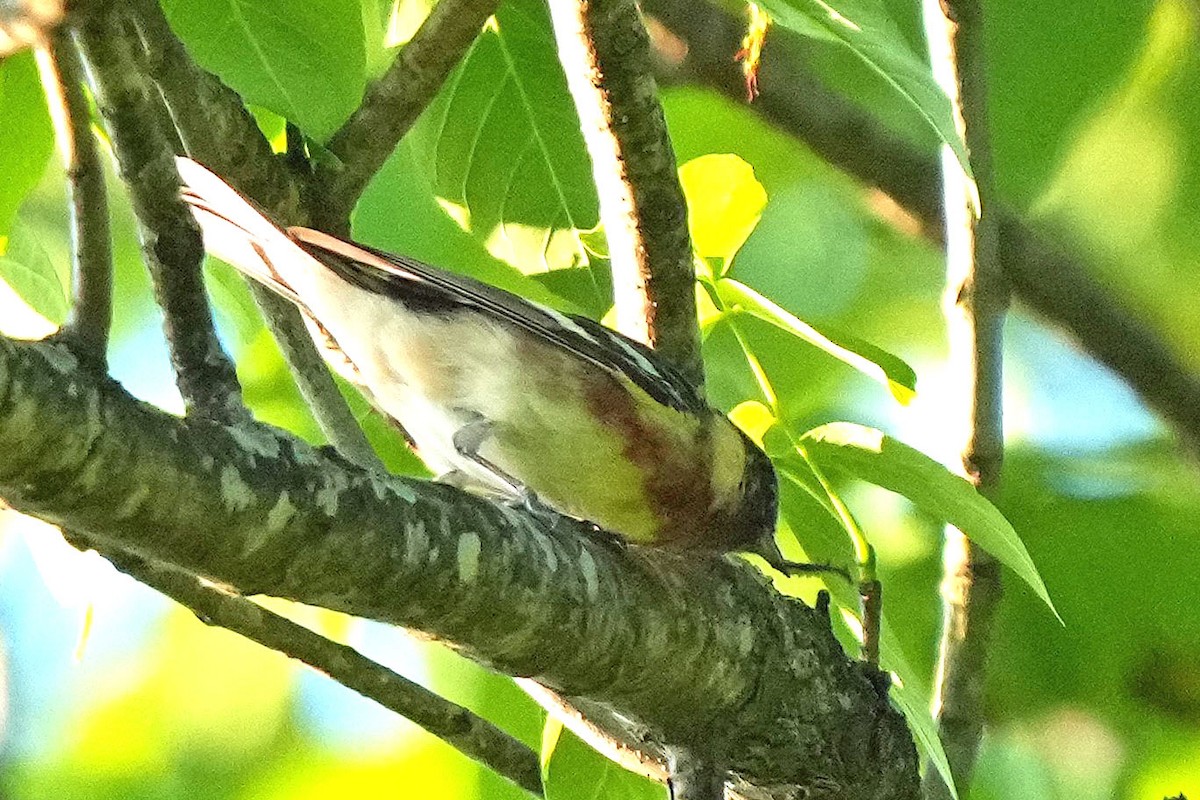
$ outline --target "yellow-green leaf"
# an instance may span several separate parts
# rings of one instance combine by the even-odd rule
[[[810,430],[802,437],[806,453],[823,467],[838,470],[902,495],[926,512],[956,527],[973,542],[1011,569],[1027,583],[1057,617],[1061,619],[1025,546],[1012,526],[997,509],[968,482],[928,456],[872,428],[848,422],[834,422]]]
[[[764,437],[777,421],[776,417],[768,407],[759,401],[748,400],[741,403],[729,412],[729,418],[747,435],[761,447],[764,447]]]
[[[908,364],[896,356],[848,334],[828,330],[822,331],[802,320],[751,288],[731,278],[723,278],[716,283],[718,295],[729,310],[740,310],[765,321],[808,342],[886,386],[898,402],[906,405],[916,393],[916,374]]]
[[[689,210],[689,227],[695,250],[702,258],[722,258],[727,266],[757,225],[767,201],[766,191],[755,177],[752,166],[734,154],[709,154],[694,159],[681,166],[679,173]]]

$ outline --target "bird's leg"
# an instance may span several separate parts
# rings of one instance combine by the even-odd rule
[[[456,430],[452,438],[452,444],[459,455],[484,469],[501,484],[508,493],[506,499],[513,502],[538,515],[554,514],[555,512],[539,500],[534,492],[523,483],[510,475],[494,463],[479,453],[483,443],[492,433],[492,421],[477,416]]]
[[[851,585],[856,584],[849,571],[839,566],[823,563],[796,562],[785,559],[779,549],[772,535],[753,542],[744,548],[743,552],[752,553],[759,556],[765,560],[769,566],[783,573],[789,577],[800,575],[822,575],[831,574],[839,576]]]
[[[524,497],[529,491],[522,483],[509,475],[492,462],[484,457],[479,452],[483,444],[492,433],[492,422],[482,417],[476,416],[455,431],[452,437],[452,444],[459,455],[482,468],[495,478],[515,497]]]

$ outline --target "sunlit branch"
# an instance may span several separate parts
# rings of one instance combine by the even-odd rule
[[[617,326],[625,334],[656,347],[700,386],[704,378],[700,356],[692,247],[687,225],[687,210],[655,80],[648,34],[635,0],[564,0],[550,4],[558,51],[592,162],[613,273]]]
[[[1111,292],[1093,280],[1081,256],[1036,230],[1016,212],[1002,204],[994,204],[1000,263],[1018,300],[1071,334],[1086,351],[1119,375],[1194,448],[1200,448],[1200,377],[1189,369],[1151,328],[1128,312]],[[944,235],[937,155],[918,150],[897,137],[870,114],[822,84],[805,64],[804,46],[800,39],[777,26],[767,40],[758,82],[760,94],[749,108],[777,127],[796,136],[833,165],[886,193],[916,220],[923,234],[938,242]],[[733,57],[741,45],[744,21],[708,3],[688,0],[643,0],[643,7],[686,44],[686,56],[675,73],[706,85],[741,104],[745,98],[745,79]]]
[[[1010,290],[999,264],[992,163],[987,118],[982,8],[975,0],[924,0],[926,31],[935,75],[950,98],[958,131],[966,143],[974,179],[969,178],[949,147],[944,148],[942,161],[945,192],[947,283],[945,307],[954,373],[960,381],[959,405],[963,413],[962,468],[967,478],[989,499],[997,498],[1004,450],[1002,408],[1003,380],[1003,328]],[[944,555],[943,626],[933,706],[954,780],[961,793],[968,789],[984,726],[983,691],[992,626],[1001,591],[999,563],[955,529],[947,527]],[[935,769],[927,772],[924,784],[926,798],[952,796]]]

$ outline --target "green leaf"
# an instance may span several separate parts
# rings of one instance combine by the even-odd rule
[[[262,105],[298,125],[308,136],[322,142],[332,135],[360,102],[365,84],[366,58],[361,5],[340,0],[161,0],[170,23],[198,63],[238,91],[248,103]]]
[[[397,5],[393,0],[360,0],[362,22],[366,72],[372,79],[382,74],[394,60],[395,52],[395,43],[389,41],[389,29],[391,20],[394,14],[398,10]]]
[[[544,4],[533,0],[510,0],[499,7],[494,24],[487,27],[411,134],[415,150],[444,209],[460,226],[482,241],[493,256],[529,273],[590,264],[583,235],[598,225],[598,207],[590,165],[577,118],[556,54],[549,18]]]
[[[764,447],[764,438],[776,424],[777,420],[771,410],[761,402],[754,400],[748,400],[741,403],[729,412],[729,418],[760,447]]]
[[[1058,613],[1022,541],[1004,516],[969,483],[926,455],[874,429],[848,422],[834,422],[808,431],[801,439],[808,456],[826,467],[839,470],[902,495],[926,512],[955,526],[973,542],[995,557],[1028,584],[1058,618]]]
[[[59,271],[40,242],[36,229],[23,223],[19,217],[13,227],[13,233],[0,260],[0,279],[6,283],[33,309],[51,322],[59,325],[65,320],[68,309],[67,276]]]
[[[665,787],[644,777],[625,770],[584,743],[554,719],[548,717],[544,728],[541,753],[543,780],[546,800],[662,800],[667,796]]]
[[[689,228],[695,252],[703,258],[720,258],[728,265],[758,224],[767,201],[766,191],[755,177],[752,166],[735,154],[709,154],[693,159],[679,168],[679,176],[687,202]]]
[[[25,52],[0,61],[0,177],[0,237],[8,234],[17,210],[27,194],[41,179],[54,146],[53,133],[33,55]]]
[[[919,751],[938,772],[956,800],[959,796],[939,733],[937,723],[931,713],[929,700],[930,694],[919,674],[912,666],[903,652],[900,644],[884,615],[881,626],[880,659],[882,668],[892,673],[898,680],[893,682],[889,695],[908,723]]]
[[[916,390],[916,376],[912,368],[896,356],[847,334],[829,331],[823,332],[800,319],[749,287],[732,278],[721,278],[716,284],[718,294],[729,310],[741,310],[767,322],[808,342],[886,386],[895,398],[904,405],[910,401]]]
[[[913,49],[880,0],[765,0],[762,4],[777,23],[801,35],[838,43],[846,47],[881,76],[914,109],[940,139],[951,147],[968,175],[972,174],[964,144],[956,131],[948,98],[935,81],[929,66]]]
[[[946,781],[953,795],[957,796],[950,774],[948,761],[929,707],[929,693],[922,673],[915,669],[905,654],[889,618],[885,603],[880,629],[880,667],[896,677],[890,689],[890,697],[906,718],[919,750]],[[788,558],[843,565],[851,556],[839,525],[832,527],[815,524],[809,515],[799,516],[795,494],[785,482],[781,486],[784,518],[781,527],[795,536],[803,552],[798,554],[793,550],[787,553]],[[848,652],[861,644],[861,623],[859,619],[859,597],[856,588],[835,576],[821,576],[820,580],[830,594],[841,614],[832,616],[834,630]],[[775,461],[781,476],[789,480],[818,502],[831,520],[837,518],[822,487],[797,455]],[[804,578],[791,577],[775,581],[784,593],[804,597],[797,589],[803,587]]]

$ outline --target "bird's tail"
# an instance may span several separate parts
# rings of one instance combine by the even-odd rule
[[[306,284],[323,271],[320,265],[276,224],[218,176],[194,160],[178,156],[176,165],[183,182],[181,196],[190,207],[202,231],[206,250],[258,282],[302,307]]]

